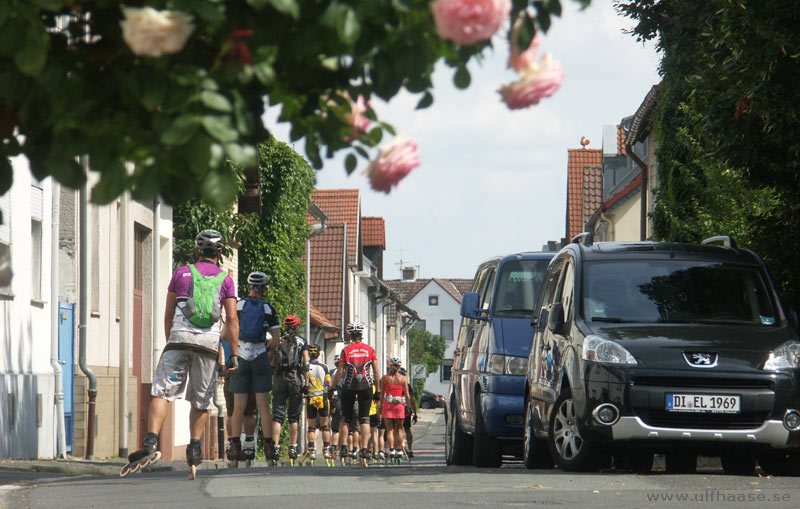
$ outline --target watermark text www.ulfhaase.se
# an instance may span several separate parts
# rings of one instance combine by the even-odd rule
[[[711,490],[700,492],[649,492],[645,494],[649,502],[756,502],[771,503],[787,503],[791,501],[791,493],[785,493],[743,492]]]

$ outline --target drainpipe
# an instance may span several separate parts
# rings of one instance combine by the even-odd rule
[[[81,370],[88,379],[88,412],[86,446],[86,459],[94,459],[94,445],[97,381],[95,374],[89,367],[86,362],[88,317],[89,313],[88,292],[89,247],[88,242],[88,181],[80,188],[80,223],[79,227],[80,245],[80,284],[79,305],[80,309],[79,320],[79,366]],[[88,175],[88,156],[84,155],[80,157],[80,162],[84,175]]]
[[[342,303],[341,316],[341,328],[340,332],[342,341],[346,338],[344,336],[346,328],[345,315],[346,293],[348,280],[347,269],[347,223],[345,223],[343,228],[344,232],[343,239],[343,263],[342,267],[343,273],[342,298],[341,303]]]
[[[63,384],[61,363],[66,361],[59,361],[59,327],[60,321],[59,298],[59,240],[60,218],[60,185],[53,177],[52,182],[51,256],[51,359],[54,378],[54,392],[56,411],[56,427],[57,433],[56,442],[56,457],[66,458],[66,436],[65,432]]]
[[[626,154],[628,154],[641,169],[642,174],[641,193],[640,203],[641,207],[640,216],[640,240],[645,241],[647,238],[647,203],[648,173],[649,173],[648,166],[633,152],[633,140],[630,142],[626,142],[625,146]]]
[[[131,341],[131,285],[129,276],[131,272],[129,222],[129,192],[124,192],[121,198],[120,215],[120,260],[118,277],[120,282],[121,304],[119,334],[120,334],[119,369],[118,409],[119,457],[126,458],[128,454],[128,385],[129,352]]]
[[[615,240],[614,233],[615,232],[613,223],[610,220],[605,214],[606,213],[602,212],[600,214],[600,218],[604,221],[605,221],[608,226],[610,231],[608,233],[609,238],[607,240],[613,241]]]
[[[156,296],[160,281],[160,229],[161,201],[158,196],[154,199],[153,226],[153,261],[152,302],[152,359],[151,366],[154,374],[161,352],[159,339],[163,331],[163,320],[159,320],[160,313],[159,304],[159,300]]]

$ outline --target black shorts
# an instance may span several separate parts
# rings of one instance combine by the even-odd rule
[[[353,422],[353,409],[355,401],[358,400],[358,423],[369,423],[369,414],[371,406],[373,393],[372,388],[359,391],[342,390],[342,414],[346,422]]]
[[[410,429],[412,425],[411,421],[412,419],[411,414],[411,409],[407,406],[405,412],[405,417],[403,423],[403,427],[406,429]]]
[[[223,389],[226,405],[226,412],[228,417],[232,417],[234,410],[234,396],[229,387],[230,383],[230,378],[226,376],[223,385]],[[247,403],[244,414],[246,416],[256,416],[257,412],[257,407],[255,395],[252,391],[248,393]]]
[[[380,417],[377,413],[375,414],[370,415],[370,421],[369,421],[371,428],[376,428],[379,426],[380,418]]]
[[[314,419],[318,417],[328,417],[330,413],[329,402],[328,398],[325,396],[322,397],[323,403],[322,409],[312,405],[310,401],[307,401],[306,406],[306,415],[309,420]]]
[[[273,382],[272,370],[269,361],[268,354],[265,352],[252,360],[245,360],[240,357],[238,360],[238,368],[231,376],[230,390],[234,393],[245,393],[250,392],[263,393],[267,393],[272,390]]]

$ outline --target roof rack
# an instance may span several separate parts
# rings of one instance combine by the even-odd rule
[[[703,240],[701,243],[703,245],[707,245],[714,244],[720,242],[722,243],[723,247],[736,249],[737,247],[735,240],[730,236],[715,236]]]
[[[592,232],[585,231],[579,234],[572,238],[571,243],[580,243],[587,246],[591,246],[593,243],[593,236]]]

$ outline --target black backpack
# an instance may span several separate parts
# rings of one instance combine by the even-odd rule
[[[294,337],[288,337],[286,341],[280,343],[277,348],[275,364],[277,373],[287,376],[289,378],[296,375],[303,363],[302,354],[302,347],[298,340]]]

